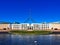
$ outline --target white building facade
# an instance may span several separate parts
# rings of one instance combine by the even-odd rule
[[[19,24],[12,24],[11,27],[12,25],[12,30],[48,30],[49,28],[49,24],[45,23],[31,23],[33,24],[26,23],[23,23]]]
[[[49,29],[54,30],[60,30],[60,23],[49,23]]]
[[[0,24],[0,30],[60,30],[60,23],[30,23],[32,24],[26,23],[22,23],[18,24]]]

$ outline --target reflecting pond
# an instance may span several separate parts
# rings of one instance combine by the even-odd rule
[[[19,35],[15,34],[17,35],[11,34],[0,34],[0,45],[60,45],[60,35],[58,34],[45,35]]]

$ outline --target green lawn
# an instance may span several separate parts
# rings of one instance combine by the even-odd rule
[[[15,34],[50,34],[52,32],[50,31],[42,31],[44,30],[40,31],[26,31],[22,30],[24,31],[16,30],[12,30],[14,31],[10,31],[10,33]]]

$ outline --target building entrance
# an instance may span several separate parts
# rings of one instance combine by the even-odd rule
[[[28,26],[28,30],[33,30],[33,27],[32,26]]]

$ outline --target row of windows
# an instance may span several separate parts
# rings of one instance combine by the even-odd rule
[[[40,26],[45,25],[50,25],[48,24],[33,24],[33,26],[37,25],[39,26],[42,25]],[[28,25],[26,24],[21,24],[21,26],[26,26]],[[19,24],[17,25],[13,25],[16,26],[20,26]]]
[[[45,27],[43,28],[47,27],[46,28],[50,26],[33,26],[34,27],[40,27],[42,28]],[[29,27],[27,26],[12,26],[15,27]]]
[[[48,27],[32,27],[35,28],[50,28]],[[24,28],[22,27],[12,27],[15,28]],[[26,26],[25,28],[27,28]]]
[[[31,27],[36,28],[49,28],[49,25],[34,25]],[[13,25],[13,28],[27,28],[29,26],[25,25]]]
[[[36,26],[49,26],[47,25],[33,25]],[[14,25],[12,26],[16,26],[19,27],[20,25]],[[22,26],[28,26],[26,25],[21,25]]]

